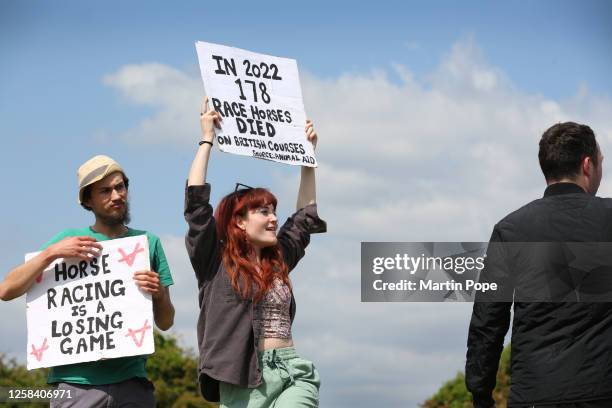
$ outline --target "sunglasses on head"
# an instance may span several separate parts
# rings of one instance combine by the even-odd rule
[[[247,191],[255,188],[252,187],[244,184],[238,183],[236,183],[236,186],[234,192]]]

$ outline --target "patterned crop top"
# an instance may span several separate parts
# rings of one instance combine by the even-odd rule
[[[289,287],[279,279],[276,279],[270,289],[266,294],[255,306],[253,322],[254,331],[256,338],[272,338],[291,339],[291,324],[290,315],[291,293]]]

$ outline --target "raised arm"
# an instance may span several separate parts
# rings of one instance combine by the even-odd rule
[[[294,268],[305,253],[305,249],[309,243],[311,234],[326,232],[326,222],[318,217],[316,202],[315,169],[310,167],[301,167],[301,177],[297,201],[296,211],[283,225],[279,231],[277,237],[282,250],[285,261],[290,271]],[[315,148],[318,140],[317,134],[314,131],[313,126],[311,121],[307,121],[305,129],[307,140],[312,143]]]
[[[200,121],[202,133],[202,139],[191,166],[188,177],[188,186],[205,185],[207,168],[211,150],[213,146],[215,134],[214,127],[220,128],[221,117],[218,112],[209,109],[208,102],[208,97],[205,97],[201,108]]]
[[[210,198],[210,184],[206,184],[206,172],[215,134],[214,127],[219,128],[221,119],[219,113],[209,109],[207,96],[203,101],[200,119],[202,134],[202,138],[189,172],[185,197],[185,204],[184,215],[189,227],[185,239],[186,248],[199,283],[202,283],[210,278],[214,273],[213,263],[217,242],[216,228],[213,216],[213,210],[209,202]]]
[[[7,301],[19,297],[29,290],[38,276],[55,260],[59,258],[67,258],[71,257],[86,260],[99,255],[99,251],[102,247],[94,238],[85,236],[73,237],[66,238],[50,246],[28,261],[10,271],[2,282],[0,282],[0,299]]]
[[[315,172],[315,168],[311,167],[302,166],[301,171],[300,184],[296,206],[296,210],[300,210],[308,205],[316,203],[316,191]],[[305,131],[307,140],[313,144],[313,148],[316,148],[318,138],[311,121],[307,120]]]

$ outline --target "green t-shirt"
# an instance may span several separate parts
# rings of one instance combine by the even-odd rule
[[[49,372],[48,383],[62,382],[97,385],[117,383],[135,377],[147,377],[145,368],[147,356],[141,355],[103,360],[52,367]],[[172,285],[173,281],[165,255],[159,238],[149,232],[128,228],[128,232],[124,237],[146,235],[149,243],[150,268],[159,274],[161,284],[165,287]],[[41,250],[67,237],[78,236],[88,236],[93,237],[98,241],[105,241],[111,239],[105,235],[97,232],[89,227],[77,229],[67,229],[59,233],[41,247]]]

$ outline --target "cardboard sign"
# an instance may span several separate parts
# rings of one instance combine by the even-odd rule
[[[59,259],[52,263],[38,278],[26,295],[27,309],[27,368],[32,369],[135,355],[150,354],[154,352],[152,303],[150,294],[141,291],[133,279],[134,272],[142,270],[150,270],[148,239],[144,235],[101,242],[103,249],[100,255],[87,261],[74,258]],[[26,261],[39,253],[26,254]]]
[[[205,42],[197,42],[196,46],[204,87],[209,99],[209,107],[219,112],[223,119],[220,130],[216,129],[216,141],[221,151],[260,158],[293,165],[316,167],[317,163],[312,145],[306,138],[304,130],[306,118],[299,79],[297,64],[295,60],[254,53],[249,51]]]

